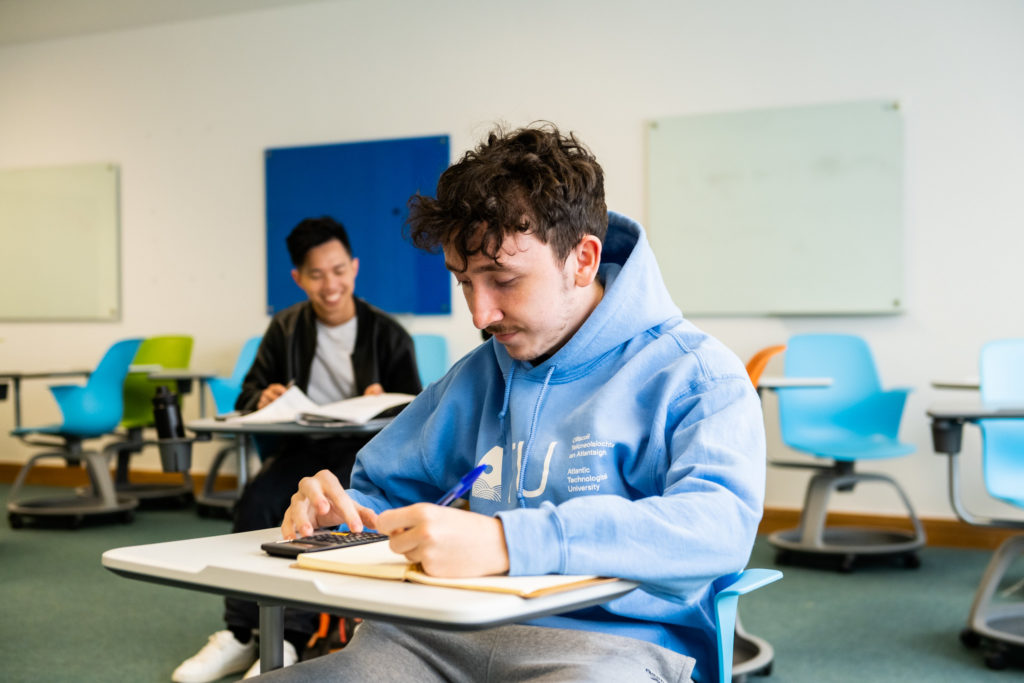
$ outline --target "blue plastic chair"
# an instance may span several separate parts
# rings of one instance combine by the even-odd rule
[[[216,454],[209,469],[201,491],[196,497],[197,511],[203,516],[218,512],[228,513],[240,496],[247,481],[248,467],[239,462],[237,469],[237,484],[233,490],[215,490],[216,480],[227,458],[234,452],[241,458],[242,453],[238,448],[236,439],[232,437],[230,444],[220,449]],[[230,377],[219,377],[208,381],[218,414],[233,412],[245,378],[255,360],[262,336],[256,336],[245,340]]]
[[[774,651],[768,642],[744,631],[738,617],[738,597],[782,578],[782,573],[777,570],[755,568],[719,578],[714,585],[716,591],[714,602],[717,645],[718,683],[729,683],[734,680],[744,680],[749,675],[771,675]]]
[[[122,519],[129,521],[138,502],[134,497],[117,495],[108,464],[111,451],[84,451],[83,441],[114,432],[123,417],[123,384],[142,339],[128,339],[116,343],[110,347],[89,377],[85,386],[71,385],[50,386],[51,391],[62,413],[62,422],[46,426],[22,427],[11,432],[27,443],[52,449],[33,456],[21,469],[10,492],[7,506],[9,523],[15,528],[22,526],[22,517],[62,516],[71,518],[73,526],[77,526],[85,515],[121,513]],[[70,465],[77,465],[84,461],[90,477],[91,486],[87,495],[19,501],[19,495],[29,472],[40,459],[60,457]]]
[[[412,334],[415,348],[416,359],[421,381],[424,387],[442,377],[447,371],[449,367],[449,357],[447,341],[444,336],[433,334]]]
[[[781,438],[790,447],[821,459],[831,460],[830,464],[790,463],[771,463],[783,466],[817,469],[808,485],[799,527],[770,534],[769,541],[779,550],[778,561],[784,563],[808,555],[830,555],[841,557],[841,571],[850,571],[859,555],[890,555],[902,558],[907,568],[920,566],[916,551],[926,543],[924,530],[905,493],[895,480],[885,475],[854,472],[855,461],[899,457],[914,452],[915,446],[898,441],[898,432],[908,389],[882,390],[871,351],[864,340],[854,335],[826,334],[803,334],[788,340],[785,356],[785,377],[826,377],[833,381],[828,387],[778,389]],[[849,492],[862,482],[886,483],[893,488],[907,510],[914,531],[835,526],[826,528],[827,507],[832,491]]]
[[[240,393],[244,379],[255,360],[262,336],[254,336],[245,341],[237,358],[233,371],[229,377],[217,377],[209,379],[208,384],[214,401],[217,414],[229,413],[235,409],[235,404]]]
[[[985,644],[985,662],[991,669],[1002,669],[1008,665],[1010,650],[1017,650],[1015,659],[1024,661],[1024,605],[1021,601],[993,600],[1010,567],[1024,554],[1024,532],[1008,537],[994,552],[976,591],[968,619],[968,625],[960,634],[961,641],[970,648]],[[1024,419],[1015,418],[977,419],[982,434],[982,466],[985,485],[989,495],[1018,508],[1024,508]],[[979,367],[981,400],[986,409],[1024,408],[1024,339],[1003,339],[989,342],[981,350]],[[1024,518],[1004,519],[975,515],[966,509],[960,497],[957,470],[958,435],[956,448],[950,454],[950,495],[953,508],[962,520],[975,526],[1024,530]]]

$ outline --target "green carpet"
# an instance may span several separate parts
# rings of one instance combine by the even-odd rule
[[[29,528],[14,530],[0,523],[0,680],[11,683],[26,681],[169,682],[171,670],[202,646],[209,634],[221,628],[221,600],[212,595],[121,578],[100,567],[100,554],[108,548],[227,533],[231,529],[228,520],[199,518],[194,509],[139,511],[133,523],[92,524],[74,531],[57,528]],[[740,611],[747,630],[770,641],[776,651],[772,676],[750,680],[771,683],[954,681],[958,683],[1022,680],[1024,668],[998,672],[985,669],[980,652],[963,648],[958,639],[989,552],[927,548],[921,554],[922,566],[915,570],[883,565],[857,567],[852,574],[790,566],[781,567],[786,577],[741,599]],[[774,552],[763,539],[758,540],[750,566],[774,567]],[[6,501],[9,486],[0,485],[0,498]]]

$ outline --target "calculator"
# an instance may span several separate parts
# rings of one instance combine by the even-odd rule
[[[387,540],[389,536],[373,531],[352,532],[332,529],[318,529],[313,535],[294,539],[263,543],[260,548],[271,555],[281,557],[294,558],[299,554],[309,552],[315,552],[337,548],[359,545]]]

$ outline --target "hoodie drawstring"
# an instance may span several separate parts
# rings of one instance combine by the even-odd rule
[[[519,474],[519,480],[517,486],[517,498],[519,507],[525,507],[525,500],[523,494],[527,465],[532,448],[536,432],[537,425],[550,380],[555,370],[555,366],[553,364],[546,374],[534,408],[527,442],[523,454]],[[506,394],[506,407],[508,398]]]

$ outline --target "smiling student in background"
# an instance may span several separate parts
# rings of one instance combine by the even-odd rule
[[[261,409],[283,394],[292,383],[305,392],[315,404],[324,404],[359,395],[399,392],[416,394],[422,391],[411,337],[397,321],[354,294],[360,260],[352,255],[349,238],[343,226],[330,216],[303,219],[285,239],[294,268],[291,273],[296,284],[305,292],[308,299],[275,314],[265,333],[235,407],[241,410]],[[260,439],[258,444],[263,464],[258,474],[247,485],[234,510],[234,533],[279,525],[299,480],[327,467],[347,483],[357,452],[367,438],[343,437],[299,437]],[[248,675],[259,674],[258,654],[253,632],[259,625],[257,605],[250,601],[226,598],[225,618],[228,628],[211,636],[206,646],[176,669],[171,678],[178,683],[204,683],[250,667]],[[295,663],[318,626],[318,614],[285,610],[285,663]]]

